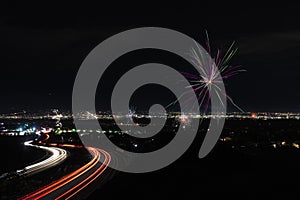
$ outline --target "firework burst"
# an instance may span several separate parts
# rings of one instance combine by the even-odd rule
[[[131,106],[128,111],[127,116],[126,114],[127,122],[127,123],[132,122],[130,123],[135,123],[133,119],[135,116],[136,118],[136,107],[135,106]]]
[[[210,91],[213,89],[216,93],[222,105],[224,105],[220,96],[224,95],[229,102],[240,111],[244,112],[240,107],[235,104],[231,97],[230,97],[223,91],[218,87],[218,83],[222,82],[223,80],[231,77],[245,70],[241,69],[241,66],[233,66],[228,63],[238,50],[234,46],[235,42],[234,41],[224,53],[218,48],[215,56],[212,55],[210,43],[207,31],[206,33],[206,49],[212,58],[214,62],[208,63],[208,66],[204,67],[201,49],[195,41],[196,48],[192,48],[190,53],[191,61],[196,68],[198,68],[201,74],[193,74],[186,72],[181,72],[192,84],[185,88],[193,88],[180,96],[187,95],[192,92],[196,92],[199,102],[200,108],[204,108],[205,111],[207,111],[209,105],[210,99]],[[189,99],[187,97],[187,102]]]

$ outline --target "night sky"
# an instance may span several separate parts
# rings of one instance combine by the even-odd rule
[[[12,7],[1,14],[0,21],[0,40],[1,72],[0,76],[1,96],[0,113],[22,110],[33,110],[55,108],[70,109],[72,89],[76,74],[82,62],[89,52],[100,42],[113,35],[128,29],[146,26],[156,26],[174,29],[192,37],[204,46],[205,28],[210,36],[212,48],[227,47],[232,41],[236,41],[236,45],[239,49],[230,64],[241,65],[246,71],[225,81],[227,93],[233,98],[236,103],[246,111],[285,111],[300,112],[300,94],[299,90],[300,64],[299,54],[300,44],[300,29],[299,12],[296,5],[272,5],[264,7],[255,7],[245,3],[238,5],[200,4],[180,5],[182,4],[159,5],[145,2],[140,5],[121,5],[117,7],[113,5],[76,5],[75,8],[67,6],[62,7],[51,5],[38,9],[31,8],[27,9],[21,5]],[[116,69],[113,73],[117,77],[122,70]],[[144,58],[138,58],[140,62]]]

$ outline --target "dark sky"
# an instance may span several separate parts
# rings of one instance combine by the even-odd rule
[[[246,3],[228,5],[212,4],[170,4],[160,5],[153,3],[140,2],[144,5],[121,5],[117,6],[113,4],[64,6],[50,5],[45,5],[41,8],[17,6],[10,7],[7,11],[4,7],[0,19],[0,37],[1,75],[0,82],[1,90],[0,113],[16,110],[29,109],[33,110],[55,108],[70,109],[73,82],[81,63],[90,51],[103,40],[115,34],[128,29],[146,26],[158,26],[178,30],[194,38],[203,45],[206,28],[209,32],[212,48],[216,48],[229,45],[232,41],[236,41],[236,45],[239,49],[231,63],[241,65],[246,71],[226,81],[226,90],[239,106],[248,111],[300,111],[300,94],[298,90],[300,73],[300,24],[297,6],[293,5],[273,5],[256,7]]]

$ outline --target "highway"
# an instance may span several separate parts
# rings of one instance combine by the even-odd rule
[[[41,149],[42,149],[51,153],[51,156],[48,158],[42,161],[25,167],[25,168],[16,171],[20,175],[32,175],[59,164],[65,160],[67,156],[67,152],[63,149],[55,147],[48,147],[35,145],[31,144],[34,141],[28,141],[23,143],[25,144],[23,145]],[[50,136],[48,135],[47,134],[48,137],[47,138]]]
[[[105,151],[101,149],[90,147],[86,147],[89,151],[93,157],[89,162],[80,168],[73,172],[31,193],[19,199],[27,200],[25,199],[66,199],[75,198],[77,194],[89,185],[98,178],[105,171],[109,164],[111,160],[110,154]],[[83,148],[78,146],[65,144],[67,145],[59,145],[62,146],[77,148]]]

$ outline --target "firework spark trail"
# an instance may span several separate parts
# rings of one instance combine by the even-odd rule
[[[205,113],[207,111],[209,106],[210,100],[210,92],[215,92],[222,105],[226,105],[222,101],[220,96],[225,96],[227,100],[229,100],[233,106],[237,108],[239,111],[244,112],[240,107],[235,104],[231,97],[230,97],[223,91],[218,87],[218,83],[222,83],[222,79],[226,79],[238,74],[238,73],[246,70],[241,69],[241,66],[233,66],[228,64],[231,59],[235,54],[237,52],[237,48],[233,48],[235,43],[234,41],[223,55],[222,51],[219,49],[217,49],[216,56],[211,58],[213,59],[206,63],[207,66],[204,67],[204,60],[203,56],[205,52],[204,53],[195,41],[196,48],[192,48],[190,53],[191,59],[192,64],[200,70],[200,74],[193,74],[186,72],[181,72],[191,83],[191,85],[187,86],[188,89],[192,88],[192,90],[189,90],[183,93],[181,96],[188,95],[192,92],[196,93],[200,102],[200,108],[204,106]],[[212,56],[210,41],[206,30],[206,48],[208,53]],[[178,100],[175,101],[169,105],[174,105]],[[188,102],[189,98],[187,98],[186,103]]]

